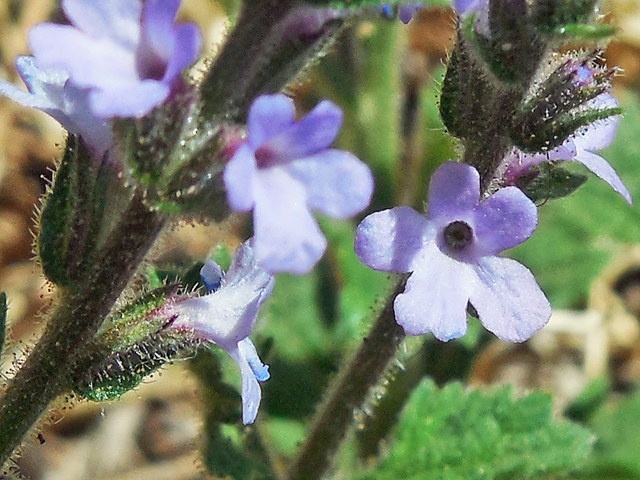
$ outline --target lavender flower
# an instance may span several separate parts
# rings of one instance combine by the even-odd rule
[[[89,102],[93,113],[99,117],[117,117],[142,116],[168,97],[173,83],[183,69],[193,63],[200,49],[201,40],[196,25],[174,25],[174,20],[181,0],[149,0],[143,4],[138,0],[112,0],[108,2],[91,0],[63,0],[62,7],[73,26],[45,23],[36,25],[30,32],[30,45],[40,65],[46,68],[61,68],[67,71],[71,80],[77,87],[89,89]]]
[[[0,92],[9,98],[26,107],[36,108],[45,112],[58,121],[65,129],[71,133],[80,135],[98,158],[102,156],[111,146],[113,139],[111,128],[109,121],[95,117],[89,109],[88,91],[74,86],[68,79],[68,74],[63,70],[55,68],[41,69],[34,57],[26,56],[16,58],[16,68],[30,92],[24,91],[7,82],[0,82]]]
[[[218,265],[210,260],[201,271],[202,278],[210,293],[202,297],[192,298],[167,306],[163,313],[174,319],[170,328],[192,331],[201,340],[215,343],[227,351],[239,365],[242,378],[243,423],[249,424],[255,420],[261,398],[261,391],[258,381],[266,381],[269,377],[268,367],[262,363],[252,342],[248,337],[254,326],[258,310],[270,294],[274,283],[274,277],[262,269],[256,264],[250,240],[238,248],[229,271],[224,276]]]
[[[356,253],[365,264],[377,270],[412,273],[407,282],[405,292],[396,298],[394,308],[397,322],[410,334],[415,335],[431,332],[439,339],[445,341],[464,335],[467,329],[466,306],[469,301],[476,310],[484,326],[503,340],[523,342],[548,322],[551,312],[550,305],[530,271],[516,261],[498,256],[499,252],[522,243],[533,233],[537,223],[536,206],[517,187],[506,187],[480,203],[480,181],[478,172],[470,165],[450,162],[441,166],[432,177],[429,193],[429,217],[425,218],[407,206],[370,214],[358,227],[355,243]]]
[[[398,17],[404,24],[408,24],[411,20],[414,14],[418,12],[423,6],[422,2],[404,2],[399,5],[397,11]],[[392,17],[394,12],[393,9],[394,6],[390,4],[384,4],[381,8],[382,12],[389,17]]]
[[[321,257],[326,248],[326,240],[312,214],[312,208],[332,217],[344,218],[356,214],[368,205],[373,191],[373,179],[369,168],[351,153],[329,148],[338,133],[342,118],[341,110],[329,101],[320,102],[305,118],[295,122],[293,101],[281,94],[258,97],[253,103],[248,114],[248,141],[238,149],[225,168],[224,177],[229,204],[236,211],[254,211],[254,247],[257,260],[268,272],[288,271],[300,274],[308,272]]]
[[[504,175],[507,184],[513,184],[533,166],[548,161],[572,161],[580,163],[606,182],[630,204],[632,203],[631,195],[611,165],[603,158],[592,152],[605,148],[613,141],[619,121],[619,116],[614,116],[593,123],[577,132],[557,148],[547,153],[531,154],[526,154],[515,147],[503,161],[506,168]],[[608,93],[603,93],[587,103],[586,108],[591,109],[599,109],[614,108],[618,106],[614,97]]]

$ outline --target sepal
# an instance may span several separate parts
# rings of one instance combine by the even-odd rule
[[[519,178],[516,184],[532,201],[537,203],[568,196],[574,192],[588,180],[588,176],[583,174],[572,172],[566,169],[556,166],[552,163],[546,163],[532,168],[526,173]]]
[[[535,27],[530,14],[528,3],[524,0],[489,0],[488,32],[480,32],[475,29],[475,41],[478,51],[493,74],[502,81],[509,84],[527,85],[538,67],[540,61],[546,50],[546,43]]]
[[[159,331],[167,324],[167,319],[153,314],[175,296],[178,289],[178,284],[168,284],[161,287],[154,289],[120,309],[110,315],[98,333],[98,342],[103,348],[107,348],[112,352],[119,350],[142,340],[149,335]]]
[[[529,153],[550,151],[560,146],[572,135],[581,128],[589,125],[597,121],[606,119],[613,116],[621,114],[624,110],[619,107],[600,110],[588,110],[583,112],[562,114],[559,118],[546,119],[542,119],[533,126],[528,129],[519,128],[512,137],[515,145],[523,151]]]
[[[533,7],[533,17],[536,27],[539,31],[549,35],[578,37],[590,39],[596,39],[609,37],[615,33],[615,28],[607,25],[593,25],[589,24],[596,10],[597,0],[536,0]]]
[[[196,339],[173,332],[162,332],[148,335],[142,339],[113,353],[89,368],[77,379],[74,391],[81,397],[89,400],[100,401],[106,401],[116,399],[139,385],[145,378],[176,358],[194,355],[200,343]]]
[[[95,248],[103,221],[110,182],[115,174],[106,159],[97,160],[93,158],[80,137],[69,134],[63,159],[57,170],[51,187],[45,199],[39,218],[39,233],[37,239],[37,250],[44,272],[48,279],[59,286],[68,287],[83,281],[91,255]]]
[[[471,45],[463,36],[459,35],[455,46],[450,55],[445,76],[442,87],[439,106],[441,118],[449,133],[458,138],[468,138],[473,135],[480,135],[486,127],[486,105],[490,104],[495,92],[495,87],[484,71],[481,65],[477,63]]]
[[[551,150],[559,146],[578,129],[598,120],[622,113],[620,108],[590,108],[589,102],[610,89],[611,80],[617,71],[600,67],[596,63],[598,53],[588,54],[581,53],[568,58],[551,73],[535,93],[526,101],[521,104],[514,118],[510,134],[511,139],[517,147],[526,152],[542,152]]]

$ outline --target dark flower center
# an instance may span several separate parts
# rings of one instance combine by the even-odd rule
[[[469,225],[461,221],[455,221],[446,226],[444,233],[444,241],[447,246],[455,250],[460,251],[472,243],[473,237],[473,231]]]

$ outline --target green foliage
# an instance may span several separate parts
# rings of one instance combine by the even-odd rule
[[[597,437],[593,453],[588,464],[576,478],[599,480],[625,480],[640,479],[640,416],[640,391],[617,403],[610,403],[599,410],[589,422],[589,426]]]
[[[640,238],[640,204],[631,207],[603,181],[594,176],[574,194],[556,202],[549,202],[539,209],[539,226],[532,238],[514,250],[514,256],[530,268],[555,307],[566,308],[583,304],[586,300],[591,283],[614,254],[626,243],[637,243]],[[625,113],[621,120],[616,139],[610,147],[598,153],[610,162],[628,187],[635,199],[640,198],[640,171],[637,167],[637,160],[640,156],[640,138],[637,133],[637,126],[640,122],[640,104],[634,95],[621,98]]]
[[[389,455],[367,473],[358,478],[371,480],[424,479],[470,480],[475,479],[516,479],[547,478],[551,475],[561,475],[582,465],[591,449],[592,437],[586,430],[569,422],[552,420],[550,396],[537,392],[521,399],[515,399],[509,387],[505,388],[467,393],[461,384],[451,384],[440,390],[430,381],[424,381],[414,392],[396,429]]]

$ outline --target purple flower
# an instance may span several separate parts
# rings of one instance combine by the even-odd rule
[[[397,322],[410,334],[415,335],[431,332],[439,339],[445,341],[465,335],[467,329],[466,306],[469,301],[476,310],[483,325],[501,339],[519,342],[524,341],[548,322],[551,312],[550,304],[529,270],[516,261],[498,256],[500,252],[523,242],[534,232],[537,222],[537,208],[517,187],[506,187],[481,202],[479,173],[470,165],[450,162],[441,166],[433,175],[429,191],[429,214],[427,219],[408,207],[400,207],[368,215],[358,228],[355,243],[356,252],[363,263],[377,270],[412,273],[407,282],[405,291],[396,298],[394,308]]]
[[[294,120],[294,103],[282,94],[257,97],[249,110],[247,127],[248,140],[238,149],[225,168],[224,177],[229,204],[236,211],[253,211],[254,223],[254,247],[257,260],[268,272],[288,271],[300,274],[308,272],[321,257],[326,248],[326,240],[311,212],[312,208],[332,217],[344,218],[358,213],[368,205],[373,191],[373,179],[369,168],[351,153],[329,148],[336,137],[342,121],[340,108],[328,101],[321,102],[305,117],[299,121]]]
[[[422,2],[405,2],[400,4],[397,11],[398,13],[398,17],[404,24],[408,24],[411,20],[414,14],[418,12],[423,6]],[[381,8],[383,13],[389,17],[393,16],[393,4],[384,4]]]
[[[144,115],[169,96],[172,84],[182,70],[194,62],[200,49],[201,40],[196,25],[174,25],[174,20],[181,0],[149,0],[143,4],[138,0],[112,0],[108,1],[82,0],[63,0],[62,7],[73,26],[45,23],[36,25],[30,32],[30,45],[40,65],[46,68],[54,67],[66,70],[72,82],[78,87],[89,89],[89,103],[94,114],[99,117],[124,117]]]
[[[488,0],[454,0],[454,7],[459,15],[475,11],[479,11],[485,8],[489,4]]]
[[[607,183],[630,204],[632,203],[631,195],[611,165],[603,158],[592,152],[605,148],[613,141],[619,121],[619,116],[614,116],[593,123],[586,127],[579,130],[561,145],[548,153],[526,154],[515,147],[502,162],[506,167],[504,178],[508,184],[513,184],[533,166],[548,161],[574,161],[582,164]],[[614,97],[608,93],[603,93],[586,104],[586,109],[603,109],[614,108],[618,106]]]
[[[29,92],[22,90],[9,83],[0,81],[0,92],[9,98],[24,106],[36,108],[45,112],[58,121],[68,132],[82,136],[97,157],[101,157],[111,146],[113,139],[111,126],[108,120],[97,118],[91,113],[89,106],[88,91],[74,86],[68,79],[68,74],[63,70],[55,68],[40,69],[35,58],[28,56],[21,56],[16,59],[16,68],[27,87]]]
[[[270,294],[274,283],[274,277],[262,269],[256,264],[250,240],[238,248],[229,271],[224,275],[218,265],[210,260],[201,271],[204,282],[210,292],[205,296],[193,298],[164,307],[163,313],[174,319],[170,328],[192,331],[200,340],[215,343],[227,351],[239,365],[242,378],[243,423],[249,424],[255,420],[261,398],[261,390],[258,381],[266,381],[269,377],[268,367],[262,363],[252,342],[248,337],[254,326],[258,310]]]

